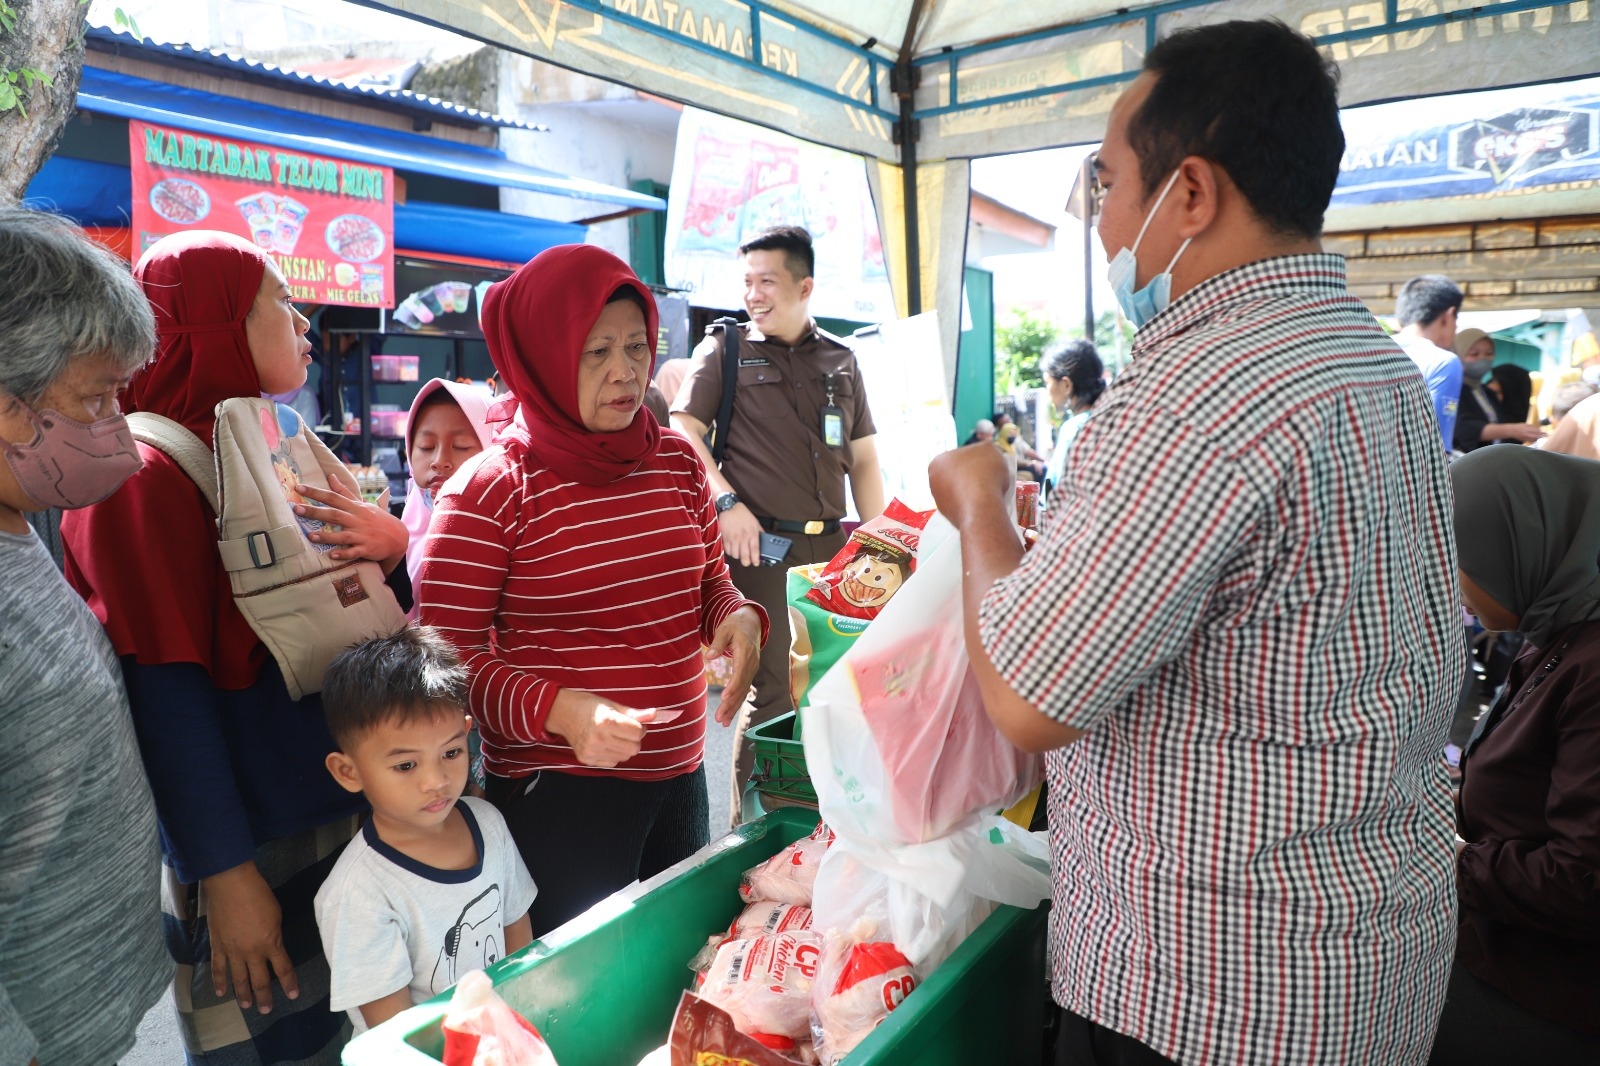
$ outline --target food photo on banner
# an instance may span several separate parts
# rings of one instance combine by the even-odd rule
[[[347,161],[137,121],[129,121],[135,246],[139,254],[163,237],[190,229],[222,230],[248,238],[275,260],[289,285],[293,300],[309,303],[377,307],[394,307],[393,204],[394,176],[391,168]],[[452,289],[449,298],[453,309],[458,298]]]

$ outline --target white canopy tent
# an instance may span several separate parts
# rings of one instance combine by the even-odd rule
[[[968,159],[1100,140],[1112,100],[1138,73],[1147,48],[1173,30],[1238,18],[1275,17],[1314,37],[1341,66],[1344,106],[1600,74],[1600,3],[1517,0],[1475,5],[1469,0],[1178,0],[1129,7],[1115,0],[376,0],[361,0],[551,63],[878,160],[869,169],[901,313],[939,307],[946,357],[953,370],[960,313],[962,265],[969,193]],[[1073,176],[1062,175],[1064,198]]]

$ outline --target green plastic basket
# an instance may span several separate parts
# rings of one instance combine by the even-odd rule
[[[802,741],[794,736],[798,720],[795,712],[791,712],[748,731],[746,736],[753,743],[754,765],[750,781],[752,787],[763,795],[815,806],[817,802],[817,794],[808,773]]]

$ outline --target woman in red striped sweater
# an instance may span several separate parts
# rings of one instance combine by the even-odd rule
[[[763,610],[742,597],[729,579],[708,482],[686,438],[661,426],[641,402],[652,370],[658,315],[651,295],[623,261],[591,245],[551,248],[487,292],[481,316],[491,358],[513,397],[490,414],[512,420],[493,446],[472,459],[438,491],[420,573],[421,620],[442,630],[459,647],[472,675],[471,704],[482,734],[491,800],[502,810],[539,891],[530,914],[539,937],[635,879],[646,879],[709,842],[703,754],[706,719],[703,649],[732,656],[734,679],[724,690],[716,717],[725,726],[745,696],[768,628]]]

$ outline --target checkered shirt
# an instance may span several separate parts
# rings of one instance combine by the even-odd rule
[[[1455,939],[1451,806],[1442,750],[1466,659],[1458,610],[1446,459],[1419,371],[1347,289],[1343,259],[1329,254],[1268,259],[1215,276],[1185,295],[1138,333],[1132,365],[1113,383],[1075,444],[1041,544],[983,600],[981,639],[1008,684],[1051,718],[1088,733],[1048,758],[1055,889],[1048,956],[1058,1003],[1184,1064],[1253,1063],[1380,1066],[1425,1062],[1442,1002]]]

